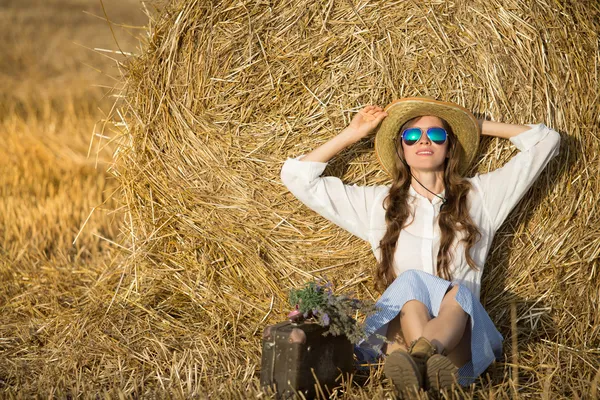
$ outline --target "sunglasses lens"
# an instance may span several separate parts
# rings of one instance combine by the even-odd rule
[[[434,128],[429,128],[427,134],[431,141],[437,144],[442,144],[446,141],[447,137],[447,133],[445,129],[436,127],[432,127]]]
[[[412,145],[414,144],[420,139],[421,135],[421,130],[418,128],[407,128],[403,133],[402,137],[406,145]]]

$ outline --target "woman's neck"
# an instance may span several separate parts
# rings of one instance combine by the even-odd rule
[[[432,192],[436,194],[440,193],[445,189],[444,184],[444,176],[443,171],[423,171],[413,170],[412,173],[413,177],[411,180],[411,185],[415,191],[425,197],[431,201],[435,196],[422,187],[424,186]],[[416,178],[418,182],[414,179]]]

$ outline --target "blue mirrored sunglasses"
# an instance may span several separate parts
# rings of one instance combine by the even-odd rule
[[[407,145],[413,145],[420,140],[423,132],[422,128],[414,127],[405,129],[402,133],[402,138],[403,142]],[[434,143],[440,145],[445,143],[447,139],[447,133],[444,128],[436,127],[431,127],[427,129],[426,133],[429,139]]]

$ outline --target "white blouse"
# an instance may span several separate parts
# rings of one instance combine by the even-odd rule
[[[560,135],[543,124],[529,125],[530,129],[509,139],[521,151],[501,168],[485,174],[478,174],[468,179],[473,187],[467,196],[470,216],[481,232],[481,239],[471,248],[471,255],[479,270],[472,270],[467,263],[463,244],[458,233],[454,243],[455,252],[450,269],[454,282],[465,285],[479,300],[480,286],[484,263],[495,233],[511,211],[532,185],[549,161],[559,153]],[[370,243],[376,259],[380,261],[379,243],[386,231],[385,212],[383,201],[389,192],[390,185],[374,185],[370,186],[346,185],[337,177],[321,175],[328,163],[302,160],[304,154],[294,158],[288,158],[281,168],[281,179],[290,192],[308,207],[335,224]],[[414,220],[401,231],[394,255],[394,270],[397,275],[408,269],[422,270],[435,275],[440,236],[438,217],[442,200],[436,197],[431,201],[416,192],[411,185],[409,202]]]

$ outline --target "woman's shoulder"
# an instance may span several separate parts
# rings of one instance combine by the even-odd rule
[[[391,186],[392,185],[387,185],[383,184],[379,185],[371,185],[364,187],[371,192],[371,196],[374,201],[374,205],[378,206],[382,206],[384,199],[388,196]]]
[[[480,174],[476,172],[476,174],[470,177],[466,177],[465,180],[470,184],[470,188],[467,197],[471,206],[482,201],[484,194],[480,178]]]

